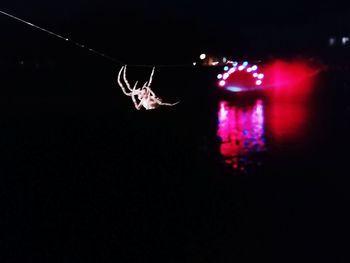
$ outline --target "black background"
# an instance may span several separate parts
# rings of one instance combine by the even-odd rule
[[[22,23],[0,15],[0,66],[1,70],[0,153],[0,262],[146,262],[159,259],[165,262],[242,262],[252,260],[282,262],[340,262],[345,259],[347,231],[348,182],[347,151],[349,144],[348,73],[334,68],[323,75],[323,88],[316,98],[317,109],[323,113],[313,121],[319,131],[313,141],[290,146],[289,150],[265,155],[266,165],[246,176],[237,176],[220,164],[216,134],[217,99],[212,88],[217,69],[179,67],[157,68],[154,83],[154,90],[169,101],[182,100],[178,106],[157,111],[135,111],[130,100],[123,96],[116,84],[118,64]],[[1,5],[2,10],[109,55],[123,62],[141,64],[191,64],[203,52],[244,57],[292,56],[298,53],[325,56],[329,35],[346,35],[348,10],[344,4],[295,1],[284,2],[200,1],[61,1],[10,1]],[[130,79],[146,80],[151,68],[130,67],[128,73]]]

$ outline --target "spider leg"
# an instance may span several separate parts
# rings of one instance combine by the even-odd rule
[[[142,99],[139,104],[137,102],[135,96],[136,92],[135,91],[136,85],[135,83],[133,90],[131,94],[132,100],[136,109],[139,110],[140,110],[142,103]]]
[[[180,102],[179,100],[178,102],[174,103],[169,103],[159,102],[159,105],[166,106],[174,106]]]
[[[136,81],[133,87],[131,94],[133,95],[137,95],[139,93],[139,89],[136,88],[138,83],[138,81]]]
[[[148,87],[149,92],[151,93],[153,97],[152,97],[153,99],[158,105],[163,106],[173,106],[179,103],[179,101],[175,103],[170,103],[162,102],[162,100],[157,97],[152,90]]]
[[[141,89],[142,90],[147,88],[147,83],[149,82],[145,82]]]
[[[152,70],[148,83],[148,87],[150,87],[152,82],[154,73],[155,67],[153,67]]]
[[[130,96],[131,96],[131,92],[128,93],[126,90],[126,89],[123,85],[120,78],[121,78],[122,71],[124,70],[124,74],[125,72],[125,67],[127,66],[123,66],[120,70],[118,74],[118,80],[117,78],[118,83],[122,90],[125,95]],[[127,88],[131,91],[132,91],[129,87],[128,85]]]
[[[128,81],[126,77],[126,69],[127,65],[124,66],[123,78],[126,85],[129,90],[132,91],[132,90]]]
[[[150,87],[151,86],[148,86],[146,87],[149,92],[149,93],[152,97],[156,97],[155,93],[154,93]]]
[[[143,105],[145,101],[146,100],[148,99],[144,98],[141,98],[141,99],[137,107],[138,109],[142,109],[140,108],[145,105]]]

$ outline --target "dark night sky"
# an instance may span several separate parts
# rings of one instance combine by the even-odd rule
[[[163,57],[173,53],[172,59],[182,59],[205,50],[224,53],[233,48],[238,51],[247,50],[257,50],[259,46],[275,48],[279,46],[296,45],[324,37],[336,27],[340,17],[345,16],[349,13],[345,6],[336,5],[331,2],[325,3],[320,2],[290,1],[215,1],[206,2],[200,1],[171,0],[163,1],[159,0],[117,1],[108,0],[98,1],[76,1],[60,0],[48,1],[38,0],[34,1],[14,0],[1,5],[3,10],[82,43],[122,59],[129,58],[139,58],[143,60],[149,60],[156,56]],[[24,41],[28,45],[36,45],[36,41],[44,41],[50,37],[34,31],[25,25],[1,16],[0,21],[6,28],[1,28],[9,34],[8,45],[13,47],[13,42],[17,42],[17,48],[21,48]],[[55,40],[55,44],[64,46],[65,44]]]

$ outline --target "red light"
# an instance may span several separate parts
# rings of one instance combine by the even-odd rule
[[[309,118],[310,95],[315,87],[315,78],[322,68],[310,65],[308,61],[299,60],[297,61],[286,61],[278,60],[265,67],[266,76],[264,79],[264,84],[270,88],[268,93],[267,93],[270,99],[270,106],[267,113],[269,122],[268,125],[271,129],[272,137],[279,142],[284,141],[295,141],[306,134],[307,125]]]
[[[278,101],[285,100],[290,102],[291,100],[296,101],[302,101],[308,98],[314,86],[315,76],[320,71],[317,67],[313,67],[306,61],[301,60],[289,62],[280,60],[278,60],[267,66],[264,71],[267,74],[264,78],[264,84],[271,88],[270,95],[273,99]]]
[[[269,122],[268,124],[271,130],[271,133],[274,139],[279,142],[286,141],[296,141],[300,138],[305,135],[306,131],[306,125],[308,121],[309,117],[309,111],[308,106],[302,103],[285,102],[276,102],[278,101],[272,103],[268,109]]]

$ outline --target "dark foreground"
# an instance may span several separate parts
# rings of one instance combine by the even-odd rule
[[[272,135],[271,118],[267,101],[264,126],[266,149],[253,159],[244,171],[237,171],[224,162],[220,154],[220,141],[217,134],[219,100],[214,93],[212,76],[200,70],[158,70],[153,88],[166,99],[182,101],[178,106],[151,111],[136,111],[129,100],[116,87],[114,70],[77,72],[71,69],[61,72],[28,71],[4,72],[6,78],[1,99],[0,146],[1,157],[0,174],[0,262],[146,262],[157,259],[167,262],[244,262],[250,260],[281,262],[341,262],[345,257],[348,222],[348,195],[349,103],[349,87],[343,73],[323,72],[320,77],[319,88],[314,94],[304,132],[299,137],[279,143]],[[149,73],[135,73],[135,78]]]

